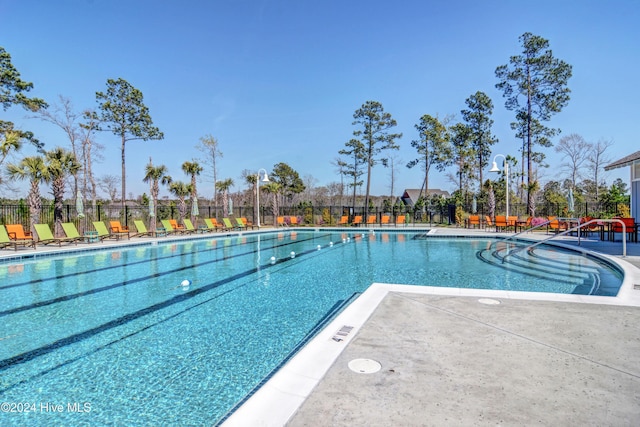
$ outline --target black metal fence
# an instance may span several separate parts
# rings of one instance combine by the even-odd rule
[[[414,209],[412,206],[398,205],[388,208],[371,208],[365,211],[364,207],[332,206],[313,206],[281,207],[276,216],[270,207],[261,207],[260,220],[261,225],[275,225],[277,216],[296,216],[302,225],[336,225],[341,217],[347,215],[351,221],[356,215],[361,215],[365,223],[368,216],[375,216],[378,224],[383,215],[389,215],[392,223],[400,216],[408,217],[408,221],[412,223],[437,224],[456,224],[456,215],[467,215],[474,211],[471,205],[458,206],[448,203]],[[120,204],[99,204],[94,207],[90,205],[84,208],[84,216],[80,218],[74,204],[64,204],[63,209],[63,222],[74,222],[80,231],[93,230],[92,221],[120,220],[124,225],[132,225],[134,220],[143,220],[147,225],[150,219],[148,205],[128,204],[123,210]],[[538,206],[536,216],[544,217],[552,215],[562,217],[570,216],[575,217],[590,216],[598,218],[609,218],[619,214],[620,205],[612,204],[587,203],[576,205],[573,212],[568,212],[566,204],[550,204]],[[232,212],[224,212],[222,206],[206,205],[199,205],[199,218],[245,217],[255,223],[254,206],[234,207]],[[8,224],[19,223],[28,228],[30,221],[30,213],[26,202],[12,205],[6,204],[0,206],[0,224]],[[179,218],[179,211],[174,203],[157,205],[157,220]],[[53,225],[54,216],[52,203],[42,207],[36,222]],[[521,203],[510,204],[510,215],[527,216],[526,205]],[[474,212],[481,216],[489,215],[487,207],[478,203]],[[504,204],[496,206],[496,214],[504,214]]]

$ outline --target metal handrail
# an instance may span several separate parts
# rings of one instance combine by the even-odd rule
[[[581,223],[576,226],[562,232],[560,232],[541,241],[531,244],[527,246],[520,247],[511,252],[507,252],[502,258],[503,263],[508,256],[515,254],[523,250],[533,248],[559,236],[567,234],[575,230],[578,230],[578,243],[580,246],[580,236],[579,229],[587,225],[594,223],[611,222],[609,223],[617,222],[622,224],[623,253],[622,257],[626,257],[626,225],[623,220],[617,219],[593,219],[583,223]]]
[[[551,223],[551,221],[547,221],[545,222],[540,224],[536,226],[531,227],[525,230],[523,230],[512,235],[490,244],[489,248],[491,248],[494,244],[503,243],[516,237],[522,234],[536,229],[547,225]]]

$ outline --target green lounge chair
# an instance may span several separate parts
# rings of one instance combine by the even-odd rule
[[[142,220],[134,220],[134,224],[137,231],[132,237],[139,237],[148,236],[153,237],[159,235],[158,231],[155,232],[147,230],[146,226]]]
[[[241,219],[236,217],[235,220],[237,224],[236,226],[238,229],[245,230],[247,229],[247,227]]]
[[[84,236],[80,235],[74,223],[62,223],[62,227],[65,234],[69,239],[76,239],[77,241],[81,241],[89,243],[93,241],[98,241],[97,236],[86,235]]]
[[[209,218],[205,218],[204,221],[206,228],[207,231],[214,232],[222,229],[222,226],[216,222],[216,224],[214,224],[212,220]]]
[[[128,235],[128,233],[111,233],[107,228],[104,222],[98,221],[93,221],[93,225],[98,234],[98,240],[103,241],[106,239],[114,239],[118,240],[124,235]]]
[[[197,233],[201,230],[196,229],[190,219],[184,219],[183,222],[185,229],[184,233]]]
[[[223,223],[226,230],[232,230],[241,229],[236,225],[234,226],[229,218],[223,218]]]
[[[78,239],[65,237],[66,238],[55,238],[48,224],[34,224],[35,231],[38,237],[38,243],[46,245],[51,244],[58,244],[59,247],[63,243],[73,243],[77,244]]]
[[[4,225],[0,225],[0,248],[10,247],[12,246],[17,251],[19,245],[27,247],[30,246],[36,249],[36,244],[34,240],[30,239],[24,239],[18,240],[10,239],[8,232]]]
[[[181,234],[184,232],[181,230],[174,229],[170,222],[170,220],[161,220],[162,224],[164,229],[167,234],[173,234],[177,233]]]

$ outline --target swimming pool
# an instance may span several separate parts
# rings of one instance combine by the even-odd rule
[[[571,293],[576,292],[615,295],[623,277],[620,272],[594,260],[549,247],[536,249],[532,261],[542,266],[534,275],[483,260],[477,254],[493,247],[494,240],[435,238],[419,233],[391,232],[360,233],[335,231],[287,232],[167,242],[120,249],[48,257],[0,265],[0,401],[13,403],[14,412],[0,412],[0,425],[75,425],[85,423],[119,425],[211,425],[218,421],[340,308],[373,282]],[[561,258],[570,274],[559,279],[552,266]],[[180,285],[187,278],[191,286]]]

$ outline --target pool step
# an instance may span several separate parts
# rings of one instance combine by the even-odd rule
[[[581,257],[565,253],[536,248],[532,250],[520,251],[510,256],[504,258],[508,251],[513,251],[517,248],[522,247],[522,244],[515,243],[497,244],[495,248],[485,249],[477,252],[477,257],[481,260],[495,266],[531,276],[566,283],[575,286],[575,293],[586,294],[592,294],[598,289],[600,282],[598,271],[593,262]],[[570,258],[572,263],[566,262]]]

